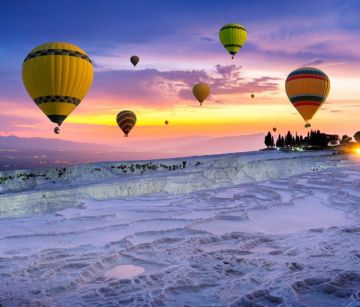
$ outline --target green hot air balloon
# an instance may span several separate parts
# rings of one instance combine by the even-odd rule
[[[220,30],[219,34],[219,38],[221,42],[224,47],[232,56],[233,59],[234,57],[238,51],[242,48],[245,43],[247,39],[247,31],[245,27],[239,24],[235,23],[231,23],[224,25]]]

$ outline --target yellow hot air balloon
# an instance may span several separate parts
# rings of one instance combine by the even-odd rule
[[[39,46],[30,51],[23,62],[22,71],[22,76],[23,82],[31,98],[52,122],[57,123],[59,127],[67,117],[80,103],[90,88],[93,78],[93,67],[92,62],[86,53],[78,47],[72,44],[60,42],[51,42]]]
[[[233,59],[236,54],[242,47],[245,43],[247,39],[247,31],[244,26],[241,25],[236,23],[230,23],[225,25],[220,29],[219,34],[219,38],[222,44],[227,51],[231,54]]]
[[[291,72],[288,76],[285,83],[286,92],[289,99],[293,105],[304,119],[306,123],[305,127],[310,127],[310,124],[308,123],[319,109],[326,99],[330,90],[330,82],[328,76],[320,70],[312,67],[302,67]]]
[[[193,93],[196,99],[199,101],[200,105],[202,105],[203,101],[207,98],[210,93],[210,88],[208,84],[206,83],[198,83],[193,86]]]
[[[129,132],[132,130],[136,123],[137,119],[135,113],[132,113],[134,112],[128,110],[124,110],[124,111],[119,112],[116,119],[118,125],[120,129],[124,132],[124,136],[127,137],[128,137]]]

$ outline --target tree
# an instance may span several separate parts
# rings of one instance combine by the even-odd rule
[[[351,141],[352,139],[353,138],[346,135],[343,135],[340,141],[340,144],[349,144]]]
[[[276,147],[280,148],[281,146],[282,148],[281,143],[281,136],[279,133],[276,143]]]
[[[360,143],[360,131],[359,131],[354,134],[354,138],[357,143]]]
[[[292,135],[290,131],[289,130],[285,138],[285,146],[289,147],[292,146],[293,140]]]
[[[301,146],[300,139],[300,138],[296,132],[295,143],[297,147]]]
[[[285,145],[285,139],[282,135],[281,140],[281,147],[284,147]]]
[[[274,147],[275,145],[273,136],[271,136],[271,147]]]
[[[334,146],[337,145],[340,140],[339,136],[337,135],[327,135],[328,141],[330,144]]]
[[[267,147],[270,147],[272,143],[271,140],[272,137],[270,132],[268,132],[268,133],[265,137],[265,138],[264,142]]]

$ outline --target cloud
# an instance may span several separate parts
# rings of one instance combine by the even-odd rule
[[[35,129],[39,127],[39,122],[37,119],[27,118],[19,116],[14,116],[7,114],[1,114],[0,112],[0,132],[4,132],[6,133],[10,131],[22,129]]]
[[[95,96],[103,97],[105,95],[121,98],[130,98],[135,99],[141,103],[157,105],[169,104],[169,99],[193,100],[192,88],[195,83],[202,82],[206,82],[210,85],[212,98],[214,100],[218,100],[217,95],[228,95],[250,93],[259,93],[278,90],[278,78],[266,76],[255,78],[248,78],[243,75],[241,66],[231,65],[224,66],[220,65],[216,65],[211,71],[199,70],[183,70],[161,71],[156,69],[107,71],[98,72],[92,90]]]
[[[203,36],[199,38],[201,39],[199,40],[206,42],[213,42],[214,40],[214,39],[209,37]]]
[[[320,59],[315,59],[302,65],[300,66],[311,66],[315,65],[316,67],[316,65],[320,65],[324,63],[324,61]]]

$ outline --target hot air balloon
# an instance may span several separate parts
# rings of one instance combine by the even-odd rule
[[[307,122],[310,121],[326,99],[329,93],[330,87],[330,82],[328,77],[325,73],[318,69],[310,67],[303,67],[295,70],[288,75],[285,84],[286,92],[289,99],[293,105],[304,119],[306,123],[305,127],[309,127],[311,125]]]
[[[54,130],[55,135],[56,134],[60,134],[60,128],[59,127],[55,127]]]
[[[230,23],[225,25],[220,29],[219,34],[219,38],[221,42],[224,47],[232,56],[233,59],[235,55],[239,50],[240,50],[245,43],[247,38],[247,30],[242,25],[235,23]]]
[[[41,45],[31,50],[24,60],[22,68],[22,78],[26,89],[33,100],[49,119],[60,126],[67,117],[80,103],[88,91],[91,85],[93,77],[93,66],[91,61],[87,54],[80,48],[72,44],[60,42],[54,42]]]
[[[254,98],[256,96],[253,94],[251,94],[251,98]]]
[[[168,125],[169,123],[169,121],[167,120],[165,120],[165,125]]]
[[[278,131],[277,130],[276,126],[275,128],[274,126],[272,130],[274,131],[272,132],[274,132]]]
[[[119,112],[116,119],[117,123],[120,128],[124,133],[124,136],[127,137],[129,133],[135,125],[137,119],[135,113],[132,113],[134,112],[128,110],[124,110],[124,111]]]
[[[199,101],[200,105],[202,105],[203,101],[207,98],[210,93],[210,89],[207,83],[198,83],[193,86],[193,93],[196,99]]]
[[[134,55],[135,56],[131,56],[130,61],[133,65],[134,67],[138,64],[139,60],[140,60],[138,56]]]

